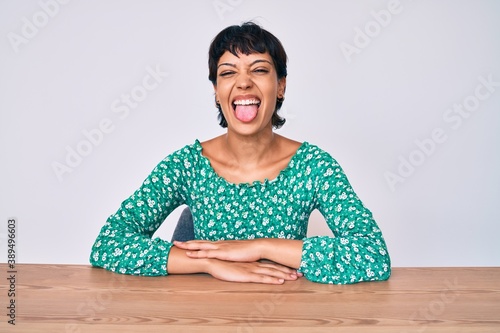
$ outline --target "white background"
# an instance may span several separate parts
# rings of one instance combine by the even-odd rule
[[[190,1],[74,0],[64,4],[55,0],[25,1],[1,0],[0,5],[0,177],[1,259],[6,262],[7,218],[17,217],[18,261],[28,263],[87,263],[91,245],[108,216],[117,210],[122,200],[129,196],[162,158],[198,138],[202,141],[223,133],[217,122],[212,87],[207,78],[207,52],[211,39],[226,26],[253,19],[282,40],[289,57],[287,96],[282,111],[288,123],[278,132],[300,141],[308,141],[331,153],[341,163],[358,195],[372,211],[384,233],[394,266],[484,266],[499,265],[500,139],[500,1],[408,1],[348,1],[222,0]],[[68,150],[85,147],[83,131],[92,131],[108,118],[113,130],[105,134],[69,172],[57,176],[52,164],[66,164]],[[149,67],[169,74],[127,114],[113,112],[112,104],[123,106],[121,95],[139,92]],[[169,240],[180,209],[165,221],[156,235]],[[313,214],[309,234],[329,234],[320,214]],[[462,116],[453,113],[453,106],[469,102],[469,110]],[[428,144],[434,130],[441,131],[441,143]],[[341,50],[348,44],[358,49],[350,57]],[[479,77],[496,82],[489,90],[481,84]],[[391,185],[386,178],[387,172],[402,178]],[[409,168],[401,165],[403,159],[419,165]],[[419,148],[416,142],[427,142],[426,148]],[[372,37],[360,36],[364,29]],[[382,14],[393,10],[390,19]],[[478,90],[482,99],[474,97]]]

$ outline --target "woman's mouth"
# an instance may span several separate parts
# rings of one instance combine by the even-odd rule
[[[258,98],[250,98],[248,99],[238,99],[233,101],[232,105],[235,112],[236,118],[242,122],[248,123],[252,121],[257,116],[258,112],[261,102]]]

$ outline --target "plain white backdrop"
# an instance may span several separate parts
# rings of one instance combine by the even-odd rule
[[[223,133],[217,122],[211,85],[208,80],[207,53],[211,39],[226,26],[253,19],[282,40],[289,57],[287,95],[281,114],[288,119],[280,134],[318,145],[339,160],[359,197],[371,209],[386,238],[394,266],[500,266],[500,219],[497,208],[500,201],[500,38],[500,1],[372,1],[198,0],[194,1],[68,0],[0,1],[0,220],[1,259],[6,262],[7,218],[17,218],[17,261],[27,263],[62,263],[87,264],[91,246],[104,222],[137,187],[162,158],[196,139],[205,140]],[[169,216],[156,235],[169,240],[181,209]],[[319,213],[312,216],[309,234],[330,234]]]

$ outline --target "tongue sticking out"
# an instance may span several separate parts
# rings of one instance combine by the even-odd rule
[[[249,122],[253,120],[257,115],[258,111],[258,105],[254,104],[250,104],[252,105],[236,105],[235,110],[235,114],[237,119],[243,122]]]

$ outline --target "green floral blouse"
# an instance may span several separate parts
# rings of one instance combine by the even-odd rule
[[[123,202],[117,212],[109,217],[94,243],[90,257],[90,264],[120,273],[152,276],[169,274],[166,269],[171,243],[159,238],[152,238],[155,232],[174,209],[184,204],[190,207],[194,221],[195,238],[207,240],[229,240],[267,238],[302,239],[303,243],[300,270],[307,279],[316,282],[342,284],[388,279],[391,271],[389,255],[381,232],[369,211],[357,197],[338,163],[327,153],[314,145],[304,142],[296,152],[285,169],[275,179],[252,183],[234,184],[217,175],[207,158],[203,156],[201,143],[197,139],[194,144],[188,145],[168,156],[158,164],[139,189]],[[308,220],[313,209],[318,209],[326,220],[335,237],[306,237]]]

